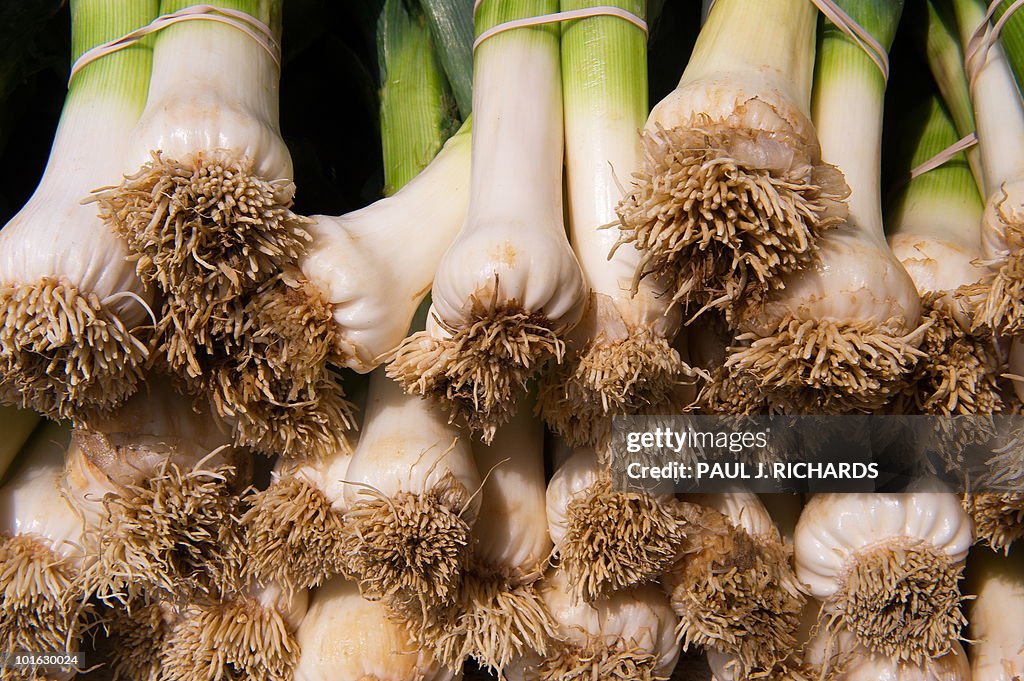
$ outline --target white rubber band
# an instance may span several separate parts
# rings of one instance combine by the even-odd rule
[[[975,133],[971,133],[941,151],[931,158],[927,160],[911,170],[908,179],[913,179],[943,165],[960,153],[978,144],[978,139]]]
[[[636,26],[646,34],[648,33],[648,24],[638,16],[622,8],[611,6],[597,6],[508,21],[496,25],[486,30],[477,36],[473,44],[474,51],[486,40],[500,33],[514,29],[537,26],[579,19],[601,16],[613,16],[623,19]],[[484,0],[476,0],[474,6],[474,14],[478,9]]]
[[[890,69],[887,51],[867,30],[862,27],[840,7],[832,0],[810,0],[833,24],[860,46],[879,69],[884,80],[888,81]],[[708,8],[709,15],[716,1],[712,0]]]
[[[195,5],[172,13],[158,17],[148,24],[117,39],[95,46],[81,55],[72,65],[69,77],[69,85],[74,76],[87,65],[107,55],[128,47],[138,42],[147,35],[154,33],[176,23],[196,19],[215,21],[231,26],[245,33],[258,43],[268,53],[279,68],[281,64],[281,47],[270,28],[261,21],[242,11],[205,5]]]
[[[970,38],[964,56],[964,67],[967,74],[969,83],[973,86],[977,78],[987,61],[988,51],[996,44],[1006,24],[1013,14],[1024,5],[1024,0],[1016,0],[1007,9],[994,25],[989,24],[1003,0],[992,0],[983,19]]]

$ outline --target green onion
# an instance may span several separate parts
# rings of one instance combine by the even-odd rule
[[[978,304],[977,323],[1009,337],[1024,332],[1024,215],[1024,105],[1005,52],[998,40],[985,54],[985,63],[980,63],[981,53],[977,54],[968,68],[976,71],[971,90],[984,175],[983,192],[986,202],[981,228],[983,253],[993,271],[987,282],[987,291]],[[962,45],[966,46],[985,17],[986,4],[977,0],[953,0]]]
[[[909,180],[898,196],[887,222],[887,228],[891,233],[924,235],[944,238],[971,248],[976,252],[980,247],[979,227],[983,203],[966,154],[959,152],[941,165]],[[903,165],[908,173],[957,142],[960,133],[950,113],[937,98],[933,97],[912,112],[913,123],[906,128],[904,138],[913,141]]]
[[[643,166],[644,156],[638,132],[647,117],[646,35],[632,23],[616,16],[596,16],[565,23],[561,46],[566,144],[566,166],[569,228],[573,247],[592,292],[587,316],[564,363],[547,377],[540,399],[542,414],[555,431],[575,445],[597,444],[608,435],[611,415],[635,413],[640,410],[676,411],[687,401],[677,390],[689,370],[671,344],[680,324],[680,312],[657,280],[646,279],[631,293],[632,280],[640,262],[640,254],[631,246],[615,248],[618,233],[605,227],[615,222],[622,183]],[[599,0],[562,0],[562,12],[608,4]],[[614,5],[643,18],[645,1],[625,0]]]
[[[1011,67],[1014,73],[1018,88],[1024,87],[1024,46],[1024,14],[1019,8],[1004,24],[1000,37],[1000,41],[1004,48]],[[994,22],[1001,19],[1014,0],[1004,0],[997,9],[994,18]]]
[[[388,371],[411,391],[432,397],[447,405],[453,418],[461,418],[489,442],[497,426],[512,416],[527,382],[550,359],[562,361],[565,335],[580,321],[587,301],[582,272],[565,235],[562,207],[562,113],[558,29],[549,25],[513,29],[493,36],[477,48],[474,66],[473,163],[469,212],[461,232],[441,260],[432,289],[433,300],[426,330],[411,336],[395,354]],[[477,35],[506,21],[552,13],[558,9],[554,0],[483,0],[476,17]]]
[[[381,67],[381,124],[383,147],[385,195],[393,194],[419,173],[436,155],[450,131],[450,97],[442,68],[432,42],[430,30],[416,7],[408,8],[405,0],[387,0],[378,22],[378,50]]]
[[[95,207],[81,203],[97,187],[116,182],[127,167],[130,129],[138,122],[147,92],[152,51],[146,43],[139,43],[86,65],[71,81],[46,170],[33,197],[0,232],[0,259],[4,264],[0,288],[0,401],[36,410],[53,418],[81,418],[93,412],[114,408],[135,391],[148,355],[142,326],[148,323],[152,294],[136,276],[134,263],[125,260],[126,249],[97,218]],[[150,22],[156,15],[156,0],[125,0],[113,8],[101,0],[77,0],[71,4],[73,60],[95,45],[117,38]]]
[[[975,132],[976,126],[967,77],[964,71],[964,58],[956,32],[955,20],[944,6],[937,6],[934,0],[927,0],[927,18],[925,50],[930,69],[960,138]],[[980,152],[976,146],[967,151],[967,156],[978,183],[983,181]],[[936,149],[935,154],[942,150]]]
[[[926,353],[911,376],[895,409],[902,412],[936,414],[991,414],[1002,410],[999,380],[1003,363],[990,333],[972,333],[971,309],[963,295],[985,278],[986,270],[979,262],[981,258],[980,227],[983,205],[965,154],[960,153],[942,165],[909,180],[889,217],[890,245],[913,280],[922,298],[922,317],[930,323],[920,349]],[[959,136],[950,116],[935,96],[914,111],[913,122],[905,137],[914,141],[906,166],[915,168],[955,142]],[[951,467],[962,466],[960,449],[952,446],[944,449]]]
[[[473,62],[472,45],[474,36],[472,0],[419,0],[430,27],[434,41],[458,107],[459,113],[463,120],[469,117],[472,110],[472,96]]]
[[[84,560],[82,549],[84,527],[81,517],[68,503],[62,494],[61,485],[65,452],[70,434],[70,426],[47,421],[38,427],[22,449],[10,477],[0,490],[0,631],[5,632],[0,647],[0,654],[9,655],[37,651],[52,653],[80,650],[90,608],[83,604],[82,584],[79,579]]]
[[[620,243],[634,245],[642,255],[633,280],[634,291],[643,277],[663,277],[674,302],[693,305],[694,312],[709,307],[728,309],[732,300],[753,308],[770,291],[779,286],[780,277],[812,262],[817,237],[841,221],[846,188],[838,174],[821,161],[816,135],[808,115],[813,64],[816,10],[807,0],[717,0],[708,16],[676,90],[656,105],[647,122],[644,142],[647,161],[618,210],[621,223]]]
[[[742,345],[725,363],[737,377],[751,379],[763,389],[778,409],[800,413],[839,413],[869,411],[882,406],[921,355],[920,301],[912,280],[886,245],[882,224],[880,178],[882,115],[885,81],[877,65],[857,42],[828,22],[821,31],[814,86],[813,113],[825,162],[833,163],[843,173],[850,188],[849,214],[844,225],[821,238],[817,265],[785,278],[785,288],[771,296],[758,314],[742,321]],[[893,38],[903,3],[886,0],[847,0],[838,4],[887,49]]]

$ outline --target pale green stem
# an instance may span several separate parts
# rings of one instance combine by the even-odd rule
[[[812,72],[814,64],[817,10],[809,0],[717,0],[702,28],[681,82],[689,82],[701,77],[722,72],[756,72],[766,78],[777,80],[792,102],[806,112],[809,108]]]
[[[1024,106],[1001,44],[997,42],[988,51],[986,60],[972,84],[971,92],[984,171],[984,193],[988,198],[1007,181],[1024,175]],[[978,0],[953,0],[962,46],[967,45],[975,30],[983,22],[986,5]]]
[[[407,10],[404,0],[387,0],[378,23],[378,47],[382,74],[381,105],[381,127],[386,195],[391,195],[414,177],[430,162],[440,149],[449,131],[451,103],[443,70],[431,38],[431,33],[421,13]]]
[[[849,200],[850,222],[884,243],[880,196],[881,141],[883,105],[886,84],[880,69],[860,45],[826,20],[822,30],[814,80],[813,119],[821,142],[823,160],[836,166],[842,171],[851,190]],[[842,0],[837,3],[858,23],[875,37],[886,50],[891,44],[902,9],[902,0]]]
[[[126,105],[135,104],[140,115],[147,96],[152,57],[151,40],[144,40],[133,45],[102,57],[84,66],[72,80],[63,115],[78,104],[89,105],[104,101],[117,101]],[[119,38],[149,23],[157,16],[158,0],[120,0],[113,4],[107,0],[72,0],[70,5],[72,30],[72,63],[86,51],[96,46]]]
[[[624,249],[618,258],[608,259],[615,241],[614,230],[600,229],[616,220],[615,209],[622,196],[620,188],[644,163],[638,130],[642,129],[648,115],[646,53],[646,35],[634,25],[618,17],[596,16],[564,23],[561,47],[566,146],[566,169],[571,238],[589,283],[597,292],[615,298],[621,297],[635,269],[635,262],[619,263],[633,251]],[[606,0],[561,0],[561,11],[568,11],[609,4]],[[643,18],[646,4],[644,0],[620,0],[610,3]]]
[[[956,128],[959,139],[975,132],[976,126],[967,77],[964,71],[963,53],[960,47],[959,38],[953,33],[955,21],[947,17],[938,10],[932,0],[927,0],[926,52],[931,72],[938,86],[944,102]],[[981,162],[980,150],[976,146],[967,151],[967,157],[979,187],[983,181],[983,170]]]
[[[903,189],[887,221],[889,232],[897,234],[912,234],[938,238],[979,249],[979,229],[983,208],[982,199],[965,155],[961,152],[940,166],[910,180]],[[932,97],[922,108],[917,118],[918,126],[912,132],[916,141],[909,162],[907,173],[957,141],[958,133],[950,116],[937,97]]]

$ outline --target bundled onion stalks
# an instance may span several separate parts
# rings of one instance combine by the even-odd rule
[[[117,406],[135,391],[150,352],[149,321],[153,296],[126,259],[128,249],[97,219],[95,207],[81,204],[94,188],[116,180],[127,167],[129,146],[126,134],[140,118],[147,91],[152,51],[146,44],[138,44],[86,66],[72,78],[45,172],[33,196],[0,233],[0,401],[32,409],[56,419],[85,417]],[[148,23],[157,15],[157,0],[126,0],[113,7],[101,0],[76,0],[72,6],[72,58]]]
[[[344,497],[347,510],[343,520],[351,543],[351,570],[366,597],[384,599],[399,617],[418,623],[455,602],[471,553],[471,530],[479,515],[481,479],[468,440],[434,406],[418,397],[404,394],[400,386],[379,370],[371,376],[363,433],[346,472]]]
[[[410,336],[394,355],[387,372],[411,392],[430,397],[490,441],[498,424],[508,420],[525,389],[525,382],[550,359],[561,362],[565,349],[564,336],[581,320],[587,301],[581,268],[565,236],[562,212],[561,170],[562,154],[562,109],[557,28],[542,26],[510,30],[487,39],[475,50],[473,98],[473,156],[469,211],[464,226],[438,265],[426,329]],[[477,35],[506,20],[552,13],[558,9],[555,0],[484,0],[476,14]]]
[[[561,570],[555,569],[546,575],[541,591],[546,605],[557,625],[557,637],[545,655],[526,655],[515,662],[506,677],[511,681],[560,681],[568,679],[598,679],[612,681],[656,681],[669,679],[680,653],[680,648],[675,636],[676,619],[663,593],[655,585],[645,585],[621,591],[591,604],[580,602],[571,595],[569,586]]]
[[[919,348],[926,326],[921,324],[919,296],[913,282],[886,244],[882,224],[880,178],[882,110],[886,79],[861,45],[826,21],[821,36],[815,76],[813,112],[825,160],[836,164],[850,186],[849,213],[844,222],[818,240],[815,264],[783,278],[786,286],[770,294],[761,305],[747,306],[740,319],[737,346],[725,363],[736,381],[747,378],[765,393],[774,406],[793,413],[838,413],[871,411],[880,408],[900,386],[923,353]],[[891,44],[902,9],[902,2],[850,1],[837,3],[886,49]]]
[[[756,494],[738,493],[690,496],[684,510],[691,524],[680,560],[663,579],[663,586],[671,595],[672,608],[680,618],[678,633],[685,647],[696,645],[716,650],[730,657],[738,678],[770,671],[797,647],[797,633],[805,600],[801,585],[794,575],[790,559],[793,550],[784,544],[778,529]]]
[[[967,552],[974,540],[973,526],[955,494],[938,491],[920,491],[911,493],[815,494],[804,508],[795,535],[796,576],[822,604],[821,621],[831,629],[847,628],[866,649],[894,659],[919,665],[948,653],[959,638],[963,623],[959,582]]]
[[[581,448],[574,451],[557,469],[547,486],[546,501],[548,527],[562,571],[572,597],[591,603],[623,589],[655,581],[675,563],[687,534],[686,515],[676,506],[672,493],[656,494],[641,490],[617,489],[607,462],[600,462],[597,452],[590,448]]]
[[[754,3],[732,0],[714,2],[686,68],[675,91],[656,105],[648,119],[643,138],[645,164],[635,176],[632,192],[620,203],[621,243],[634,245],[641,255],[633,280],[634,291],[645,276],[662,276],[673,300],[687,305],[721,307],[733,314],[731,303],[740,301],[755,309],[767,294],[786,285],[781,278],[813,263],[818,239],[845,219],[847,187],[836,169],[824,161],[809,114],[817,12],[813,5],[801,0],[770,0]]]
[[[143,390],[108,417],[73,431],[62,482],[64,494],[86,523],[83,545],[88,557],[82,585],[86,592],[106,601],[138,606],[151,600],[176,601],[211,592],[216,593],[237,585],[241,561],[237,522],[240,491],[250,480],[248,454],[230,447],[230,433],[212,414],[195,412],[188,400],[175,394],[166,379],[153,376]]]
[[[95,195],[101,216],[126,245],[142,280],[157,285],[164,296],[159,322],[161,360],[185,380],[191,393],[208,395],[219,414],[234,421],[236,443],[265,453],[294,455],[327,452],[344,442],[344,431],[351,426],[350,406],[326,363],[333,349],[329,341],[330,310],[295,265],[311,238],[306,220],[290,210],[295,190],[291,157],[280,135],[278,115],[280,0],[224,0],[214,5],[248,30],[216,21],[186,21],[163,28],[155,39],[152,81],[145,110],[131,134],[129,160],[140,170]],[[165,15],[191,7],[189,0],[161,0],[160,13]],[[270,28],[264,36],[251,20]]]
[[[61,494],[60,484],[63,472],[65,451],[70,435],[69,427],[47,422],[39,427],[22,450],[12,476],[0,490],[0,654],[36,652],[60,653],[80,650],[91,609],[84,603],[80,575],[84,566],[83,543],[84,521]]]
[[[642,166],[643,152],[637,132],[647,117],[646,36],[640,29],[618,16],[593,16],[564,25],[561,43],[569,227],[572,244],[592,293],[586,316],[570,337],[565,361],[546,376],[540,399],[540,410],[551,427],[575,446],[597,445],[607,438],[613,414],[678,412],[690,401],[680,385],[692,380],[689,368],[672,343],[680,325],[680,312],[655,277],[643,279],[634,291],[632,279],[642,256],[632,244],[613,249],[618,235],[610,226],[616,221],[615,208],[622,196],[620,181]],[[562,12],[608,4],[597,0],[562,0]],[[643,18],[646,2],[631,0],[614,5]]]

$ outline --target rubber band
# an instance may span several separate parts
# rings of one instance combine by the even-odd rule
[[[972,87],[987,62],[988,52],[997,42],[1006,24],[1013,14],[1024,5],[1024,0],[1015,0],[1007,9],[994,25],[989,24],[1003,0],[991,0],[983,19],[973,33],[968,43],[964,58],[964,67]]]
[[[281,67],[281,47],[270,28],[264,23],[244,12],[210,5],[196,5],[158,17],[145,26],[139,28],[117,39],[98,45],[83,53],[72,65],[68,81],[69,87],[73,77],[87,65],[107,55],[128,47],[138,42],[144,37],[177,23],[192,20],[206,20],[219,22],[236,28],[255,40],[271,57],[277,66]]]
[[[907,181],[915,178],[943,165],[960,153],[978,144],[978,139],[975,133],[972,132],[930,158],[911,170]]]
[[[566,21],[601,16],[614,16],[625,20],[641,29],[646,36],[648,32],[648,24],[638,16],[622,8],[611,6],[597,6],[581,9],[564,11],[550,14],[513,20],[498,24],[486,30],[477,36],[473,44],[474,51],[486,40],[500,33],[514,29],[538,26]],[[474,7],[475,14],[484,0],[475,0]]]
[[[862,27],[840,7],[832,0],[810,0],[826,18],[858,45],[877,66],[885,81],[888,81],[890,70],[889,60],[887,50],[867,30]],[[708,15],[715,4],[715,0],[713,0],[708,7]]]

